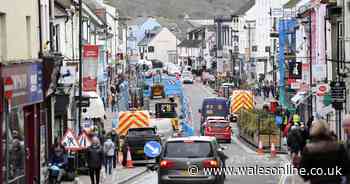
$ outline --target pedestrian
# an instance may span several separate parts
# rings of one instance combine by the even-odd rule
[[[87,159],[89,171],[91,182],[91,184],[99,184],[100,180],[100,172],[102,167],[103,161],[103,149],[100,145],[100,141],[99,141],[98,137],[93,137],[92,141],[92,145],[87,149]]]
[[[104,152],[105,164],[105,170],[106,174],[112,175],[112,166],[113,158],[115,155],[115,145],[111,139],[109,136],[104,144],[103,148]]]
[[[342,127],[343,125],[344,132],[347,138],[347,139],[343,146],[346,152],[347,158],[348,163],[346,168],[350,168],[350,137],[350,115],[346,115],[343,121]],[[349,170],[347,170],[345,171],[347,184],[349,184],[350,182],[350,174]]]
[[[297,169],[299,166],[300,158],[300,154],[302,150],[303,144],[302,136],[300,128],[297,124],[294,124],[291,128],[288,134],[287,141],[287,145],[289,149],[291,158],[292,159],[292,163]]]
[[[115,112],[116,111],[115,106],[116,104],[115,95],[113,92],[111,95],[111,112]]]
[[[270,86],[269,86],[271,93],[271,94],[274,99],[275,95],[275,88],[274,81],[270,81]]]
[[[59,143],[56,143],[53,148],[53,152],[51,155],[50,161],[48,162],[52,165],[60,167],[59,168],[59,173],[57,179],[58,182],[60,182],[63,176],[66,172],[65,169],[67,169],[68,161],[68,159],[65,153],[64,147]]]
[[[118,160],[117,161],[119,154],[118,156],[119,148],[119,135],[115,132],[117,131],[112,130],[111,134],[111,138],[115,145],[115,154],[114,154],[115,156],[113,158],[113,168],[117,168],[116,167]]]
[[[310,133],[312,123],[314,120],[314,116],[311,116],[308,120],[306,125],[307,127],[307,129],[310,135]]]
[[[13,178],[19,177],[20,176],[24,174],[24,158],[25,152],[23,147],[21,144],[20,140],[16,138],[12,140],[12,148],[10,151],[10,156],[9,154],[10,160],[10,168],[12,172]]]
[[[329,130],[329,126],[326,121],[320,120],[312,122],[310,134],[311,140],[305,147],[302,153],[301,159],[300,166],[306,173],[312,173],[317,167],[317,173],[323,173],[318,175],[310,174],[301,174],[300,176],[306,181],[310,181],[310,184],[341,184],[342,182],[343,173],[339,173],[347,170],[347,165],[348,161],[346,153],[344,147],[331,137],[331,131]]]

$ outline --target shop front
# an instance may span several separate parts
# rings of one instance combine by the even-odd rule
[[[1,100],[2,107],[0,110],[3,117],[1,117],[0,135],[2,139],[0,143],[1,159],[0,165],[2,169],[0,171],[0,181],[4,181],[11,184],[30,183],[39,179],[40,175],[40,152],[40,129],[42,121],[42,109],[41,102],[43,102],[43,66],[39,60],[32,60],[29,62],[5,65],[0,66],[1,86],[3,86],[4,79],[11,79],[13,82],[11,89],[13,93],[11,100],[11,105],[7,105],[7,101],[3,97]],[[4,90],[2,90],[0,96],[4,96]]]

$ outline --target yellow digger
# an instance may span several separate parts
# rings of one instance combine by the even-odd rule
[[[153,98],[158,97],[165,98],[165,92],[164,85],[162,83],[162,78],[161,71],[157,71],[156,75],[154,76],[153,77],[153,84],[151,88],[151,99],[155,99]]]

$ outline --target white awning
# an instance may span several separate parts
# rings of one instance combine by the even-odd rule
[[[105,111],[103,102],[99,95],[95,92],[83,92],[83,96],[86,96],[90,97],[90,105],[91,106],[82,108],[87,110],[84,113],[84,109],[82,113],[82,117],[83,119],[88,118],[86,119],[95,118],[99,118],[103,119],[104,118],[106,113]]]

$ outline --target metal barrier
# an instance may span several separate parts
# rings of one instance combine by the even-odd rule
[[[283,138],[281,128],[275,124],[275,115],[265,112],[261,112],[257,113],[257,111],[253,111],[249,112],[242,109],[239,114],[238,126],[239,130],[239,136],[243,139],[248,143],[257,148],[258,148],[260,141],[262,144],[264,149],[269,149],[274,142],[276,149],[282,152],[284,151],[282,141]]]

